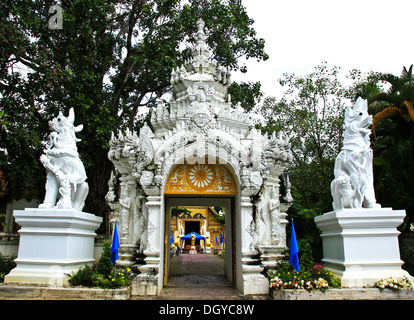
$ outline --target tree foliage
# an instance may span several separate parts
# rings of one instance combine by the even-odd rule
[[[403,123],[399,124],[402,130],[404,126],[409,130],[411,129],[414,122],[414,85],[413,66],[412,64],[408,70],[404,67],[400,77],[387,73],[380,73],[377,77],[377,81],[382,81],[389,84],[389,90],[380,92],[371,95],[369,101],[375,114],[373,121],[373,132],[375,135],[375,126],[381,121],[387,118],[398,116],[402,118],[406,123],[406,125]]]
[[[374,172],[377,200],[384,206],[392,207],[396,209],[405,209],[407,217],[403,227],[407,232],[414,219],[414,183],[412,176],[414,165],[414,132],[413,127],[414,112],[413,108],[414,100],[414,87],[413,64],[408,69],[404,67],[400,76],[386,73],[381,73],[376,76],[376,80],[379,86],[384,87],[381,91],[372,93],[369,97],[370,111],[374,116],[374,125],[375,138],[372,143],[374,154]]]
[[[87,171],[90,188],[85,210],[102,216],[106,210],[104,197],[112,166],[107,157],[108,145],[111,132],[128,128],[137,130],[146,118],[142,110],[153,107],[156,100],[169,90],[170,71],[188,56],[190,50],[183,43],[194,43],[192,36],[196,31],[196,20],[203,18],[209,31],[207,41],[220,65],[233,70],[238,70],[238,58],[242,56],[264,60],[268,58],[264,50],[264,40],[256,37],[256,33],[252,26],[253,20],[249,18],[240,0],[193,0],[189,1],[169,0],[62,0],[58,3],[63,8],[63,23],[61,29],[49,29],[48,21],[52,16],[48,10],[56,1],[9,0],[0,3],[0,142],[0,170],[4,172],[7,178],[15,182],[14,196],[19,198],[31,189],[42,190],[44,183],[44,169],[38,160],[43,148],[42,142],[48,133],[48,121],[61,110],[67,111],[73,106],[76,116],[75,122],[84,124],[84,128],[79,137],[78,148]]]
[[[231,96],[232,105],[239,103],[246,112],[251,112],[263,96],[263,92],[261,90],[261,82],[254,82],[241,83],[233,82],[229,88],[228,92]]]

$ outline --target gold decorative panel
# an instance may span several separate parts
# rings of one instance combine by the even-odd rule
[[[214,165],[206,164],[196,164],[192,165],[184,164],[176,167],[168,178],[165,189],[165,194],[237,194],[237,188],[232,174],[223,166],[219,164]]]

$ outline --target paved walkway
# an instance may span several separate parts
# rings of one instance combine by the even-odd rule
[[[223,258],[209,254],[200,254],[194,255],[186,254],[182,254],[177,257],[172,257],[170,268],[170,276],[167,284],[156,299],[159,300],[246,300],[267,299],[267,297],[257,296],[243,296],[239,290],[225,277],[225,262]]]

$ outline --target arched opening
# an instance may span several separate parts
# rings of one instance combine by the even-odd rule
[[[238,245],[236,238],[237,203],[239,184],[229,165],[219,164],[191,164],[186,163],[173,165],[167,178],[164,190],[165,220],[165,230],[163,278],[164,286],[167,285],[171,272],[171,262],[175,259],[171,255],[171,237],[176,245],[177,239],[192,232],[199,234],[206,239],[195,243],[196,254],[213,256],[223,252],[222,259],[224,263],[222,273],[230,283],[236,284],[237,274],[236,258]],[[221,207],[225,213],[225,221],[224,226],[211,222],[211,212],[213,207]],[[183,212],[178,218],[173,216],[171,210],[175,207],[191,209],[190,213]],[[181,254],[189,255],[190,245],[185,241],[177,240],[181,247]]]

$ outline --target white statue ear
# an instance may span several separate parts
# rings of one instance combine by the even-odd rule
[[[348,105],[348,106],[345,111],[345,120],[349,118],[350,117],[352,118],[354,115],[354,111],[352,107]]]
[[[69,113],[68,120],[73,123],[75,119],[74,109],[72,108],[70,108]]]
[[[360,97],[359,97],[356,102],[354,108],[355,112],[367,112],[368,107],[367,104],[367,100],[363,99]]]
[[[79,125],[75,127],[74,126],[74,131],[77,132],[79,132],[83,130],[83,125],[81,124]]]

